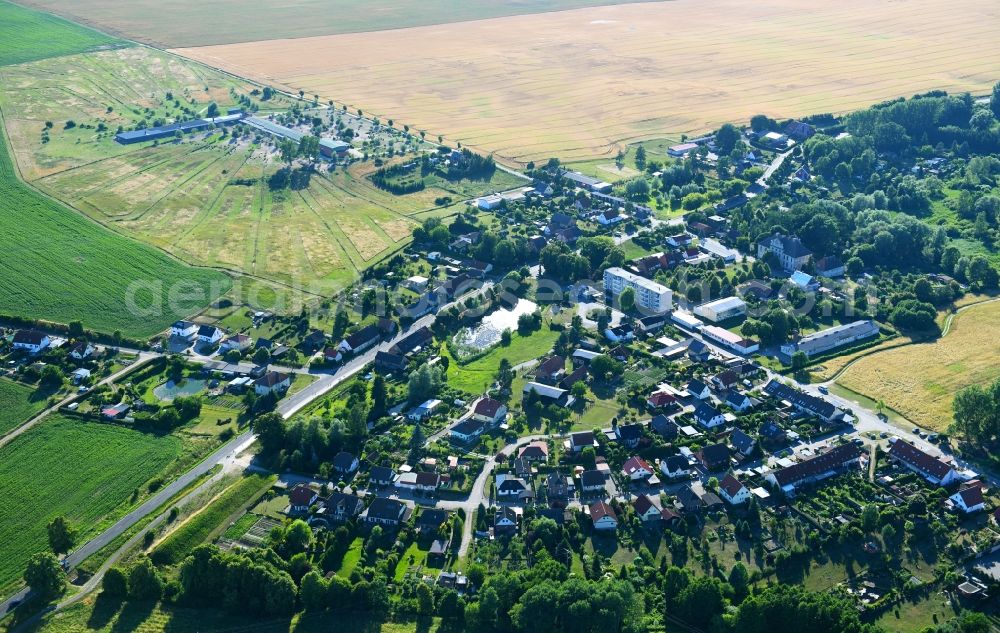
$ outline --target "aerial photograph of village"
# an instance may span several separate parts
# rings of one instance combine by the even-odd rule
[[[0,0],[0,633],[1000,633],[1000,3],[996,0],[139,0]]]

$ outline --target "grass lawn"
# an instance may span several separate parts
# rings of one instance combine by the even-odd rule
[[[986,384],[1000,376],[1000,339],[983,334],[1000,331],[1000,301],[970,306],[953,318],[949,333],[930,343],[917,343],[866,356],[849,367],[837,381],[843,386],[876,401],[882,399],[886,405],[920,426],[937,431],[944,431],[952,420],[951,404],[955,393],[965,387],[974,384]]]
[[[631,260],[648,255],[652,252],[651,251],[638,245],[631,238],[622,243],[621,246],[624,252],[626,260]]]
[[[340,577],[348,578],[359,563],[363,554],[364,542],[360,537],[354,539],[350,545],[341,562],[341,566],[336,572]]]
[[[888,610],[876,622],[883,630],[901,633],[919,633],[930,628],[935,628],[958,615],[958,611],[946,600],[939,593],[935,592],[925,599],[914,602],[907,601]]]
[[[227,489],[199,513],[194,515],[159,544],[152,552],[151,557],[155,564],[175,564],[180,562],[196,547],[211,540],[223,532],[229,525],[229,518],[242,511],[272,485],[277,476],[252,475],[239,481]]]
[[[24,384],[6,379],[0,379],[0,437],[15,428],[43,409],[48,401],[45,394]]]
[[[285,518],[283,511],[290,503],[289,498],[287,494],[280,494],[269,500],[260,501],[252,510],[253,513],[281,520]]]
[[[26,561],[33,553],[48,549],[46,526],[55,516],[65,516],[81,531],[80,538],[84,539],[98,532],[127,505],[135,492],[145,492],[145,486],[151,479],[163,475],[170,465],[182,455],[183,443],[175,436],[158,436],[107,424],[87,422],[54,416],[0,449],[0,593],[5,593],[18,583]]]
[[[507,358],[512,366],[537,358],[547,353],[558,338],[558,332],[551,330],[544,324],[541,329],[525,337],[514,332],[510,346],[497,346],[485,355],[464,365],[460,365],[455,359],[450,358],[448,370],[448,382],[450,386],[474,394],[482,394],[494,379],[501,358]]]

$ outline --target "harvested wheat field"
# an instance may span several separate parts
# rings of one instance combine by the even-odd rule
[[[852,364],[837,381],[841,385],[877,401],[881,399],[891,408],[922,427],[939,431],[945,430],[952,420],[951,406],[956,391],[973,384],[985,384],[1000,376],[1000,339],[987,333],[1000,332],[1000,302],[989,302],[967,308],[954,317],[947,334],[933,343],[911,345],[870,355]]]
[[[1000,50],[995,38],[1000,29],[1000,6],[993,0],[900,0],[891,2],[867,0],[815,3],[806,11],[799,0],[678,0],[674,2],[610,6],[387,31],[180,49],[179,53],[242,75],[328,98],[518,162],[554,156],[577,160],[612,153],[622,142],[709,129],[727,121],[741,121],[759,112],[779,117],[852,110],[878,101],[933,89],[984,92],[1000,77]]]

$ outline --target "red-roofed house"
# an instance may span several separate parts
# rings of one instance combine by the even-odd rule
[[[488,397],[484,397],[477,402],[473,410],[473,418],[486,424],[495,425],[505,419],[507,412],[506,406],[494,399]]]
[[[954,505],[952,506],[966,514],[978,512],[985,509],[985,501],[982,493],[982,489],[979,483],[964,486],[958,491],[949,497],[949,501]]]
[[[609,504],[603,501],[598,501],[589,507],[591,517],[594,529],[612,531],[617,529],[618,522],[616,514]]]
[[[625,462],[622,469],[622,473],[633,481],[646,480],[654,473],[653,467],[641,457],[633,456]]]
[[[747,502],[750,498],[750,490],[731,474],[727,474],[725,478],[720,482],[718,492],[720,496],[732,505],[739,505]]]

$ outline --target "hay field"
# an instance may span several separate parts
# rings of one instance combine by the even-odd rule
[[[677,0],[673,2],[610,6],[391,31],[179,49],[180,53],[236,73],[330,98],[518,162],[556,155],[568,161],[613,153],[621,143],[680,133],[697,132],[762,112],[777,117],[852,110],[888,98],[934,89],[985,92],[1000,76],[1000,49],[995,44],[1000,25],[1000,7],[992,0],[899,0],[895,1],[855,0],[811,4],[806,11],[798,0]]]
[[[108,0],[23,0],[23,3],[56,13],[102,30],[162,47],[196,46],[272,39],[373,31],[474,20],[504,16],[539,13],[610,4],[647,1],[641,0],[299,0],[293,2],[245,2],[241,0],[175,0],[166,4],[158,0],[130,0],[126,2],[112,2]]]
[[[836,382],[875,401],[882,399],[888,406],[920,426],[937,431],[944,431],[952,420],[951,404],[956,391],[973,384],[985,384],[1000,376],[1000,365],[995,361],[1000,355],[1000,339],[985,334],[1000,331],[1000,302],[991,302],[969,307],[954,317],[950,330],[945,336],[931,343],[910,345],[867,356],[849,367]]]

